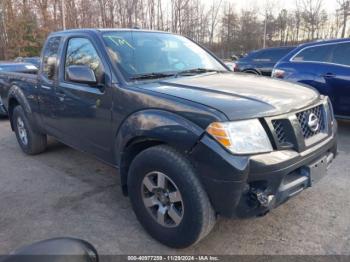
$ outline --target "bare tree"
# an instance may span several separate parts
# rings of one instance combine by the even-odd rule
[[[302,13],[302,17],[304,22],[305,29],[307,30],[308,35],[308,39],[312,39],[311,40],[315,39],[315,34],[322,20],[322,12],[323,0],[302,0],[303,9]]]
[[[337,0],[339,9],[336,15],[325,11],[322,7],[322,0],[294,0],[297,6],[292,10],[284,10],[280,0],[265,0],[261,13],[257,5],[250,6],[242,10],[236,10],[233,0],[72,0],[0,0],[0,59],[7,59],[22,55],[39,55],[41,47],[46,37],[50,32],[63,29],[63,13],[66,14],[66,28],[99,27],[131,27],[140,26],[147,29],[158,29],[181,34],[189,37],[208,47],[221,56],[227,56],[233,53],[243,53],[264,46],[284,45],[290,43],[295,44],[311,39],[337,36],[338,31],[345,37],[347,33],[346,26],[349,14],[349,0]],[[65,3],[62,9],[61,2]]]
[[[218,21],[218,16],[222,2],[222,0],[220,0],[217,2],[216,0],[212,0],[212,4],[209,12],[210,16],[210,27],[209,32],[210,36],[209,37],[209,42],[211,46],[213,44],[214,34]]]
[[[339,8],[337,11],[341,14],[342,18],[342,30],[341,37],[343,38],[345,37],[346,29],[348,18],[348,17],[350,14],[350,1],[348,0],[337,0],[338,6],[339,4]]]

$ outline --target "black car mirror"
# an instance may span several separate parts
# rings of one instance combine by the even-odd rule
[[[96,77],[94,72],[90,67],[83,65],[71,65],[73,66],[69,66],[66,70],[66,74],[67,80],[68,80],[72,82],[87,84],[92,85],[97,84],[97,82]]]
[[[98,262],[99,258],[98,254],[94,246],[88,242],[79,239],[71,238],[56,238],[37,242],[28,246],[23,247],[13,252],[8,256],[4,257],[4,260],[0,259],[3,262],[45,262],[49,261],[62,262],[72,261],[77,262]]]

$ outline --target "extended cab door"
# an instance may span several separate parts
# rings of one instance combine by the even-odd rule
[[[113,136],[112,131],[112,116],[113,90],[111,83],[110,71],[107,63],[103,58],[96,42],[87,36],[70,37],[66,42],[62,54],[59,79],[55,92],[59,100],[58,109],[56,112],[57,122],[57,128],[59,129],[64,141],[80,149],[91,153],[106,161],[112,161]],[[71,66],[85,66],[91,68],[95,77],[97,82],[94,84],[88,84],[77,81],[71,81],[67,75],[67,68]]]
[[[43,126],[50,135],[58,136],[59,134],[57,128],[56,110],[58,105],[58,98],[55,93],[55,86],[57,82],[57,60],[61,45],[62,39],[59,35],[48,38],[48,39],[43,50],[42,57],[42,63],[41,68],[39,72],[38,93],[38,98],[40,110]]]

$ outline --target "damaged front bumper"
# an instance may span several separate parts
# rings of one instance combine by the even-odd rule
[[[205,134],[200,141],[190,154],[191,161],[200,175],[201,181],[207,192],[215,211],[222,216],[231,217],[249,217],[267,214],[269,210],[278,206],[307,188],[311,186],[324,175],[326,170],[330,165],[337,153],[336,130],[336,126],[333,131],[333,135],[302,152],[298,152],[294,150],[279,150],[269,153],[250,156],[241,156],[233,155],[221,147],[218,143]]]

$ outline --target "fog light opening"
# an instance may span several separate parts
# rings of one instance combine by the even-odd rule
[[[272,209],[275,204],[276,200],[276,199],[275,195],[271,194],[269,194],[267,190],[258,189],[252,188],[251,191],[251,193],[254,199],[258,202],[260,206],[267,208],[268,210]]]

